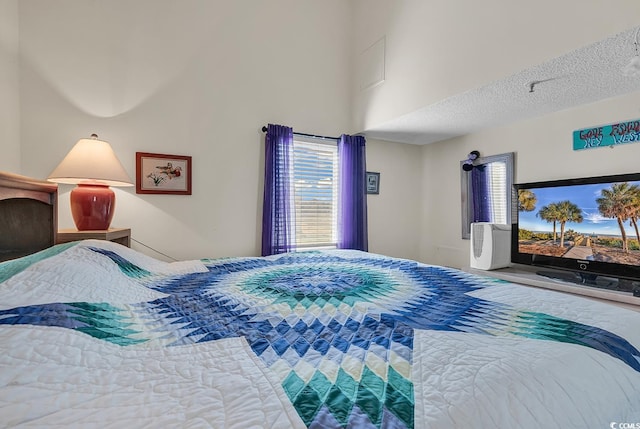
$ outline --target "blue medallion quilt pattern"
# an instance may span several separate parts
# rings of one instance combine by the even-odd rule
[[[539,312],[478,298],[471,293],[502,282],[465,273],[458,270],[359,252],[322,251],[293,253],[266,258],[232,258],[201,261],[206,270],[177,274],[158,273],[138,265],[119,252],[89,243],[81,245],[103,264],[115,264],[122,275],[159,296],[155,298],[131,303],[73,301],[39,303],[0,309],[0,327],[23,325],[65,328],[122,347],[176,347],[240,337],[244,338],[257,358],[274,374],[300,418],[308,428],[416,428],[414,386],[412,375],[415,330],[516,338],[572,344],[597,351],[621,362],[634,372],[640,372],[640,351],[625,339],[605,329]],[[66,246],[18,263],[0,264],[0,281],[11,278],[43,258],[65,251]]]

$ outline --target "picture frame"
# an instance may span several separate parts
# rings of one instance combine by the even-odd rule
[[[164,154],[141,152],[136,152],[136,194],[165,194],[188,195],[192,195],[192,157],[189,156]]]
[[[379,194],[380,178],[380,172],[366,172],[366,194]]]

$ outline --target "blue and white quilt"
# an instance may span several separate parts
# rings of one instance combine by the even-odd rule
[[[90,240],[57,246],[21,259],[0,264],[0,426],[51,427],[257,427],[282,428],[569,427],[606,427],[614,422],[640,422],[640,313],[567,295],[520,286],[443,267],[361,252],[337,250],[293,253],[264,258],[252,257],[165,263],[111,242]]]

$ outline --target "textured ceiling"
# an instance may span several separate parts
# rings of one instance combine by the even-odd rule
[[[630,93],[640,91],[640,75],[628,76],[621,71],[634,56],[634,41],[638,31],[634,28],[518,73],[514,75],[468,92],[457,95],[366,130],[364,134],[369,138],[416,144],[427,144],[475,132],[485,128],[493,127],[570,108],[576,106]],[[531,93],[531,82],[536,82]]]

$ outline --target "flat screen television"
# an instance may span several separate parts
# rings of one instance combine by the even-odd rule
[[[529,265],[549,269],[538,274],[569,282],[632,293],[640,297],[640,173],[627,174],[514,184],[518,207],[512,226],[512,238],[511,261],[517,264]]]

